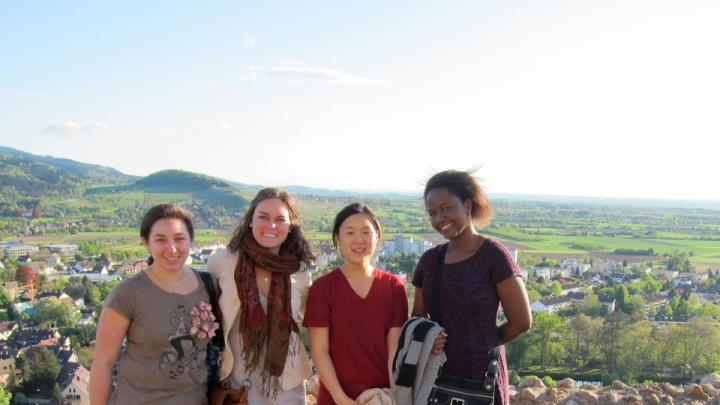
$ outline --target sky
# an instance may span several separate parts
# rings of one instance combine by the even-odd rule
[[[648,0],[558,1],[366,1],[360,2],[236,1],[207,2],[0,2],[0,144],[36,154],[63,157],[112,167],[139,177],[164,169],[183,169],[249,184],[307,186],[357,190],[418,191],[430,175],[442,169],[475,169],[488,193],[505,193],[719,200],[717,145],[720,129],[720,2]]]

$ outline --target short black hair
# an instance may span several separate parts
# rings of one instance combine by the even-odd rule
[[[356,214],[365,214],[369,217],[372,224],[378,235],[378,240],[382,241],[382,230],[378,218],[366,204],[356,202],[348,205],[338,212],[334,220],[332,234],[333,246],[337,249],[337,244],[336,235],[339,235],[340,228],[343,222],[349,217]]]

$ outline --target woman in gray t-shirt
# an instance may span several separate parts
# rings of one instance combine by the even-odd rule
[[[185,265],[194,234],[189,211],[173,205],[159,205],[148,211],[142,222],[140,231],[143,243],[150,254],[149,267],[115,287],[107,298],[98,326],[94,358],[91,373],[91,401],[92,405],[117,404],[207,404],[207,383],[206,346],[218,325],[213,316],[207,293],[197,274]],[[116,387],[110,399],[112,369],[125,338],[126,350],[119,363]]]

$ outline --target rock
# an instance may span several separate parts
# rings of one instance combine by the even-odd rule
[[[581,386],[580,389],[588,391],[597,392],[601,388],[593,384],[585,384]]]
[[[603,391],[601,390],[598,395],[598,401],[603,404],[609,404],[607,405],[617,404],[619,398],[617,394],[613,391],[611,390]]]
[[[642,405],[643,403],[642,397],[638,395],[628,395],[623,397],[616,403],[619,405]]]
[[[646,399],[645,402],[649,405],[661,405],[660,400],[658,396],[652,393],[650,393]]]
[[[568,396],[568,390],[555,388],[552,388],[545,391],[545,393],[540,396],[535,402],[536,405],[544,405],[557,404],[563,399]]]
[[[543,395],[546,389],[543,387],[528,387],[520,389],[520,399],[529,401],[534,403],[541,395]]]
[[[598,396],[594,392],[590,391],[583,390],[579,390],[572,393],[567,397],[561,403],[570,405],[571,403],[578,404],[595,404],[598,400]]]
[[[566,389],[573,390],[577,388],[577,385],[575,381],[571,378],[564,378],[557,383],[557,387]]]
[[[616,380],[612,382],[611,386],[613,390],[620,391],[630,388],[629,386],[618,380]]]
[[[518,387],[519,390],[522,390],[523,388],[534,387],[546,388],[545,384],[539,378],[534,376],[530,376],[530,377],[523,378]]]
[[[720,374],[716,373],[712,373],[712,374],[707,375],[701,379],[700,384],[710,384],[714,386],[715,388],[720,389]]]
[[[511,404],[514,405],[534,405],[534,402],[533,402],[520,399],[519,400],[515,400],[511,401]]]
[[[516,386],[510,385],[509,390],[509,397],[511,400],[516,398],[517,397],[519,393],[515,387]]]
[[[684,390],[668,383],[663,382],[659,384],[660,388],[667,394],[673,396],[678,396],[684,394]]]
[[[660,397],[660,401],[661,405],[675,405],[673,397],[666,395],[662,395],[664,396]]]
[[[710,397],[714,398],[720,396],[720,389],[715,388],[712,384],[708,383],[702,383],[701,386],[704,392],[707,393]]]
[[[704,401],[708,401],[711,397],[706,393],[703,390],[700,385],[694,384],[690,384],[685,390],[685,394],[690,398],[699,400]]]

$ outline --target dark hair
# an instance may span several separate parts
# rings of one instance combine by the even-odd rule
[[[457,197],[463,202],[470,200],[471,204],[471,216],[475,225],[481,227],[488,225],[491,221],[494,215],[494,211],[490,202],[478,181],[473,175],[474,171],[447,170],[435,174],[427,181],[423,196],[425,201],[430,191],[437,188],[444,188]]]
[[[194,240],[194,230],[192,222],[192,214],[185,208],[172,204],[161,204],[155,206],[148,210],[141,221],[140,230],[140,236],[145,241],[149,241],[150,234],[153,226],[158,220],[171,218],[174,219],[178,219],[183,221],[190,237],[191,241]],[[154,260],[151,255],[148,260],[148,265],[153,264]]]
[[[382,241],[382,230],[378,219],[376,216],[366,204],[356,202],[348,205],[338,212],[333,223],[332,238],[334,247],[337,248],[337,244],[336,235],[339,235],[340,228],[343,222],[349,217],[356,214],[365,214],[369,217],[372,224],[378,235],[378,241]]]
[[[309,266],[315,258],[302,229],[301,224],[299,210],[296,201],[292,195],[288,192],[279,188],[265,188],[260,190],[251,202],[244,216],[234,231],[228,247],[231,252],[236,252],[240,251],[245,237],[252,237],[252,232],[250,226],[255,211],[258,205],[263,201],[269,199],[278,199],[284,203],[288,208],[290,224],[287,238],[280,247],[280,255],[293,255],[298,257],[304,263]]]

